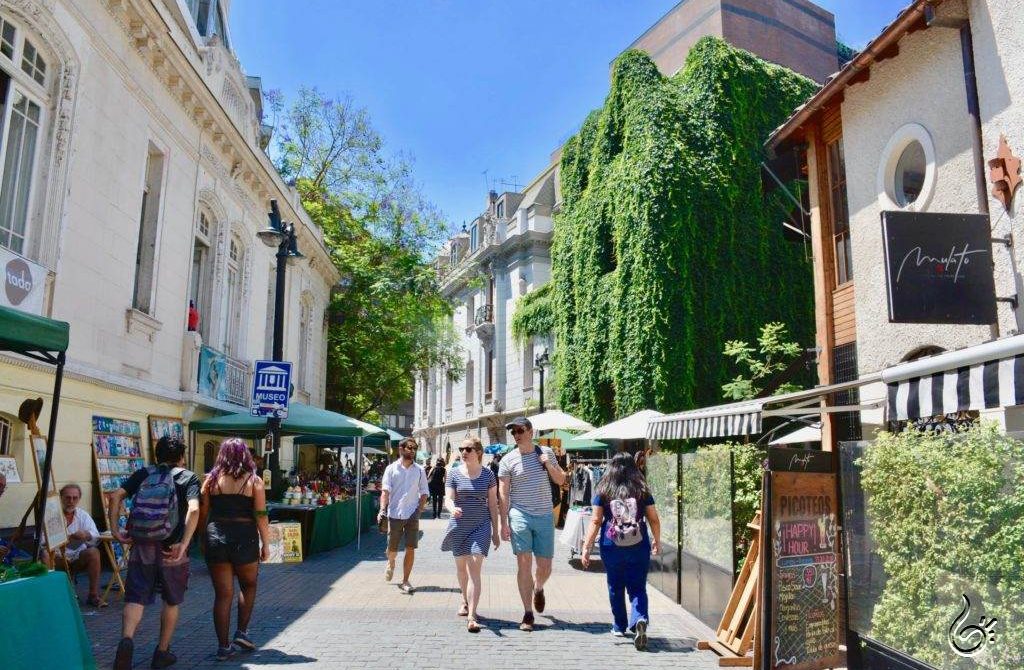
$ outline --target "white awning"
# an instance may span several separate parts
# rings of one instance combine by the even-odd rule
[[[653,419],[663,416],[663,413],[653,410],[644,410],[578,436],[578,439],[603,440],[627,440],[646,439],[648,432],[648,424]]]
[[[820,442],[822,438],[821,426],[819,422],[813,425],[804,426],[795,431],[774,439],[769,442],[770,445],[776,445],[797,444],[807,442]]]
[[[1018,335],[897,365],[882,372],[881,378],[887,385],[889,419],[903,421],[948,414],[963,411],[997,408],[1024,404],[1024,335]]]
[[[588,431],[594,429],[594,426],[581,419],[575,417],[560,410],[550,410],[533,416],[527,416],[536,434],[546,431],[553,430]]]
[[[725,437],[756,434],[762,431],[762,418],[772,416],[807,416],[825,413],[858,411],[880,406],[881,402],[862,405],[821,407],[820,400],[825,396],[859,387],[877,381],[880,377],[876,374],[851,381],[791,393],[676,413],[650,420],[647,436],[652,439],[688,439]]]

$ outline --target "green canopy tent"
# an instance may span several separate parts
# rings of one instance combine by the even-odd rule
[[[536,442],[550,446],[560,445],[564,451],[585,451],[604,452],[608,448],[606,444],[595,440],[583,439],[578,438],[575,434],[564,430],[555,430],[547,433],[539,437]]]
[[[42,535],[44,508],[46,500],[45,492],[50,485],[53,451],[63,373],[69,339],[69,324],[6,307],[0,305],[0,350],[17,353],[56,366],[56,370],[47,437],[47,446],[41,476],[39,492],[36,499],[34,520],[36,529],[33,556],[38,558]]]
[[[280,430],[281,436],[324,436],[330,438],[353,438],[356,451],[356,462],[363,463],[363,438],[378,436],[385,440],[388,436],[387,431],[371,424],[331,411],[296,402],[288,405],[288,417],[281,421]],[[267,433],[267,419],[251,416],[247,411],[193,422],[189,426],[191,432],[215,435],[245,437],[261,437]],[[357,477],[356,501],[362,500],[362,477]],[[362,529],[362,505],[357,503],[357,528]],[[361,543],[361,534],[357,534],[357,550]],[[197,443],[193,436],[192,444]]]

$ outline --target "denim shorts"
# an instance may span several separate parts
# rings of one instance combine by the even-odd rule
[[[511,541],[514,554],[531,553],[540,558],[554,558],[554,539],[555,535],[553,514],[537,515],[531,515],[514,508],[509,511],[509,522],[511,530]]]

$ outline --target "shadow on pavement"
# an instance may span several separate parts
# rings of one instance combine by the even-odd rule
[[[244,666],[255,665],[287,665],[305,663],[313,663],[318,660],[315,658],[298,654],[290,654],[274,649],[265,649],[243,654],[235,654],[231,660],[235,662],[241,662]]]

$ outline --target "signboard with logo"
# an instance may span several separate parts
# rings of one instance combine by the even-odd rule
[[[760,669],[765,670],[818,670],[842,666],[839,593],[838,508],[837,482],[831,453],[774,448],[769,450],[769,469],[764,476],[764,499],[767,503],[761,526],[762,548],[761,574],[763,579],[761,601],[764,612]]]
[[[255,368],[253,378],[253,389],[250,406],[252,416],[263,417],[287,418],[292,363],[279,361],[255,361]]]
[[[43,310],[43,298],[47,271],[44,267],[34,263],[0,246],[0,266],[3,270],[4,289],[0,294],[0,304],[34,314],[41,315]]]
[[[890,323],[971,324],[987,325],[996,322],[996,308],[990,223],[988,215],[884,211],[882,217],[889,313]]]

